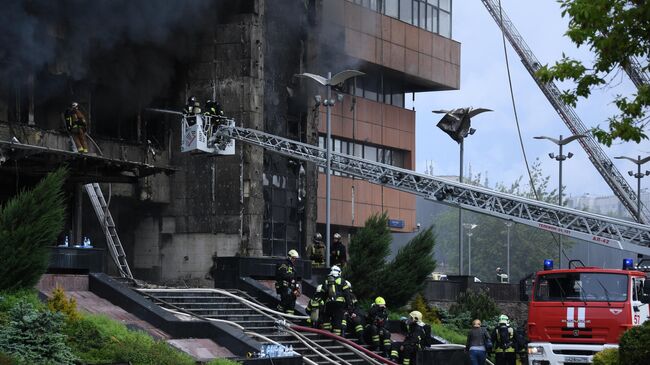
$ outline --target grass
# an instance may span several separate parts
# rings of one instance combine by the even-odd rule
[[[431,327],[433,335],[441,337],[451,343],[465,345],[466,343],[466,331],[460,331],[454,326],[448,324],[442,323],[435,323],[427,322]],[[394,320],[399,320],[408,317],[408,314],[405,312],[400,312],[394,311],[389,313],[389,319]]]

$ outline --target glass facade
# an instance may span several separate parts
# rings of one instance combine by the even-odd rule
[[[451,39],[451,29],[452,23],[451,19],[452,5],[452,0],[347,0],[362,6],[403,21],[410,24]]]
[[[404,168],[406,156],[406,151],[402,150],[389,148],[384,146],[377,146],[365,143],[337,138],[332,138],[332,151],[361,158],[394,166]],[[319,137],[319,148],[325,148],[325,136],[321,135]],[[334,172],[333,175],[340,175],[342,174]],[[321,167],[320,171],[324,171]]]
[[[380,75],[374,74],[368,74],[363,77],[348,80],[343,86],[342,91],[351,95],[383,103],[392,105],[403,108],[404,106],[404,93],[402,83],[397,81],[391,80]]]
[[[302,253],[300,234],[302,218],[302,211],[304,208],[298,198],[298,182],[296,176],[285,176],[277,174],[271,175],[263,173],[263,191],[265,206],[262,243],[264,256],[277,256],[284,257],[289,250],[295,249]]]

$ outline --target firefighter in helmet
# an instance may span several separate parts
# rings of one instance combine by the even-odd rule
[[[343,328],[345,312],[351,306],[350,289],[347,282],[341,278],[341,268],[335,265],[332,268],[323,285],[323,289],[325,293],[325,314],[323,322],[323,329],[330,330],[335,334],[340,336],[343,335]]]
[[[418,311],[413,311],[409,313],[409,319],[403,323],[403,329],[405,330],[406,334],[404,341],[400,343],[393,344],[390,356],[394,361],[401,359],[401,364],[406,365],[410,365],[415,363],[415,358],[418,350],[422,348],[426,335],[425,324],[423,321],[422,313]]]
[[[333,237],[333,241],[330,250],[330,265],[336,265],[340,267],[344,267],[347,261],[346,247],[341,240],[341,236],[339,233],[335,233]]]
[[[84,115],[80,110],[77,102],[72,102],[69,108],[65,110],[64,116],[67,130],[69,131],[73,138],[76,147],[79,153],[87,153],[88,151],[85,134],[87,130],[88,125]]]
[[[297,297],[300,297],[300,288],[297,279],[295,266],[295,262],[299,257],[297,251],[292,249],[288,253],[286,261],[277,267],[276,272],[276,283],[275,285],[277,294],[280,296],[280,303],[278,306],[278,310],[286,313],[293,314]]]
[[[493,347],[496,357],[496,365],[516,365],[516,359],[514,339],[514,331],[510,324],[508,316],[504,314],[500,315],[498,324],[492,334]]]
[[[381,350],[386,357],[391,347],[391,335],[386,326],[388,318],[388,312],[386,308],[386,300],[382,297],[376,297],[367,314],[365,332],[366,339],[371,345],[373,350]]]
[[[321,324],[323,315],[325,302],[325,298],[324,291],[322,285],[318,285],[314,294],[307,304],[306,311],[309,316],[309,319],[307,319],[307,323],[314,328],[319,328]]]
[[[312,262],[312,267],[323,267],[325,263],[325,253],[326,249],[322,239],[322,235],[320,233],[316,233],[313,238],[313,242],[307,246],[307,253],[309,257]]]

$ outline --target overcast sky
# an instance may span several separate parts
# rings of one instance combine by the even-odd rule
[[[526,174],[525,166],[518,138],[509,91],[501,34],[497,26],[480,0],[455,0],[453,6],[453,39],[461,43],[461,90],[416,94],[416,171],[423,172],[428,161],[433,161],[435,175],[458,175],[459,145],[435,126],[441,116],[430,113],[435,109],[449,109],[468,106],[491,108],[495,112],[482,114],[472,121],[477,132],[465,141],[465,172],[471,163],[472,173],[487,173],[492,186],[497,182],[509,183]],[[507,46],[517,109],[527,155],[530,163],[539,157],[545,174],[552,176],[553,187],[557,185],[558,163],[547,156],[549,152],[557,152],[557,147],[549,141],[532,139],[536,136],[545,135],[554,137],[571,135],[569,131],[523,66],[508,42]],[[561,58],[562,53],[587,60],[593,57],[586,48],[577,49],[564,35],[568,21],[561,17],[560,7],[555,0],[524,1],[516,0],[502,0],[503,8],[542,64],[551,63]],[[598,195],[611,195],[611,191],[591,163],[578,143],[573,141],[564,152],[573,152],[575,156],[564,163],[563,179],[567,194],[576,195],[587,193]],[[630,93],[635,88],[622,71],[615,80],[617,87],[600,90],[588,100],[580,100],[576,111],[587,128],[600,124],[605,127],[607,117],[616,110],[610,101],[613,95]],[[619,142],[610,148],[602,147],[635,189],[637,181],[627,176],[627,171],[636,167],[632,163],[612,159],[621,155],[635,156],[641,154],[643,158],[650,153],[650,143],[646,140],[640,144]],[[411,95],[407,94],[407,106],[412,107]],[[650,188],[650,177],[641,183]],[[650,163],[645,168],[650,170]]]

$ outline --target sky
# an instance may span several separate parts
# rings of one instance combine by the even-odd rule
[[[489,108],[495,111],[479,115],[471,121],[477,132],[465,140],[465,173],[471,165],[472,174],[487,174],[491,186],[500,181],[508,185],[521,176],[527,181],[526,169],[517,133],[510,95],[501,32],[481,1],[477,0],[454,0],[453,6],[452,38],[461,43],[461,88],[456,91],[419,93],[415,95],[415,103],[411,102],[411,94],[407,94],[407,107],[414,107],[416,111],[416,170],[423,173],[427,165],[433,163],[434,175],[458,175],[459,145],[436,127],[441,115],[432,114],[431,110],[456,108],[469,106]],[[561,133],[565,137],[571,134],[522,64],[512,47],[507,43],[508,56],[517,110],[525,149],[530,165],[539,157],[544,174],[550,176],[554,188],[558,182],[558,162],[549,158],[548,153],[557,153],[557,146],[549,141],[532,139],[543,134],[557,139]],[[586,61],[593,59],[593,54],[585,47],[578,48],[564,35],[569,20],[562,18],[559,4],[554,0],[523,1],[519,0],[502,0],[503,8],[530,48],[542,64],[552,64],[564,54]],[[578,143],[573,142],[564,148],[564,153],[572,152],[575,156],[563,163],[563,181],[566,197],[588,193],[592,195],[612,195],[611,190],[591,163]],[[581,99],[575,110],[587,128],[598,125],[606,127],[606,119],[617,110],[611,101],[616,94],[630,94],[636,89],[622,70],[609,87],[594,91],[589,100]],[[647,156],[650,152],[650,141],[639,143],[618,141],[610,148],[602,146],[606,153],[635,190],[636,179],[629,177],[626,171],[637,168],[632,162],[612,159],[616,156]],[[650,178],[642,180],[642,187],[650,187]],[[563,89],[569,85],[559,85]],[[645,168],[650,170],[650,163]]]

